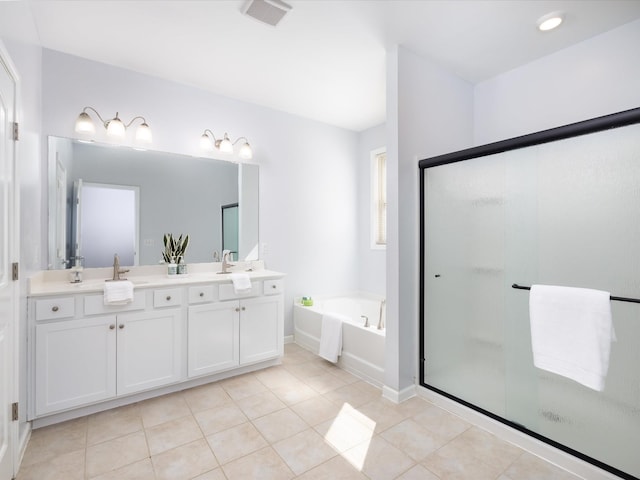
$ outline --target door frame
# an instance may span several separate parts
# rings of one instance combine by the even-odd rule
[[[19,265],[20,257],[20,191],[19,178],[17,170],[18,146],[18,141],[13,139],[11,178],[12,185],[9,192],[9,233],[7,237],[8,245],[8,263]],[[10,321],[12,325],[11,352],[12,356],[11,365],[9,398],[11,403],[19,403],[20,372],[19,323],[20,312],[19,305],[20,283],[15,279],[10,281],[12,286],[11,297],[11,303],[12,317]],[[0,39],[0,61],[6,69],[14,84],[13,122],[20,124],[20,82],[17,70],[3,42]],[[20,421],[18,416],[18,420],[12,421],[9,427],[10,442],[9,449],[14,479],[17,474],[21,457],[26,445],[29,434],[29,429],[25,435],[23,444],[19,446],[19,425]],[[26,403],[21,410],[26,413]]]

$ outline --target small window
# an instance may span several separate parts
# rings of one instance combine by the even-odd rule
[[[386,148],[380,148],[371,152],[371,176],[372,180],[371,191],[372,204],[371,211],[371,249],[382,249],[386,248],[386,225],[387,207],[386,184]]]

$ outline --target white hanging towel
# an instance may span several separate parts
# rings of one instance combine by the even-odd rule
[[[611,341],[615,341],[610,304],[610,292],[580,288],[540,285],[531,285],[529,306],[532,344],[534,366],[567,377],[597,391],[603,390],[608,369]]]
[[[322,318],[320,345],[319,348],[319,356],[331,362],[336,363],[342,351],[342,325],[343,321],[348,321],[348,318],[334,313],[325,313]]]
[[[251,291],[252,287],[249,275],[245,273],[231,273],[231,279],[233,283],[235,293],[247,293]]]
[[[123,280],[121,281],[104,281],[104,305],[121,305],[129,303],[133,301],[134,295],[133,291],[134,287],[133,282]]]

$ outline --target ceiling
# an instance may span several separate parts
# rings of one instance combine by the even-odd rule
[[[471,83],[479,82],[634,20],[640,18],[640,0],[286,0],[293,8],[275,28],[242,14],[249,0],[187,0],[165,1],[145,0],[103,1],[13,0],[0,2],[0,37],[37,44],[47,48],[186,84],[229,97],[257,104],[356,131],[361,131],[385,122],[385,52],[388,47],[399,45],[436,62]],[[566,20],[559,29],[544,34],[536,30],[536,19],[552,11],[563,11]]]

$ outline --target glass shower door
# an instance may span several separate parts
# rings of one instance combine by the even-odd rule
[[[627,297],[640,297],[640,126],[634,125],[424,169],[424,384],[560,444],[574,453],[609,466],[627,478],[640,477],[640,359],[640,304],[612,302],[613,321],[618,341],[613,343],[605,390],[597,392],[572,380],[534,367],[531,344],[528,291],[512,289],[513,282],[522,285],[542,284],[592,288]]]

